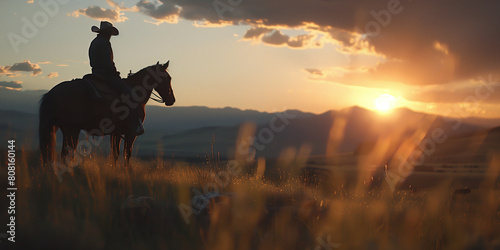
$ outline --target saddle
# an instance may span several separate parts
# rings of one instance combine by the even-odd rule
[[[92,74],[88,74],[83,77],[83,80],[86,80],[88,84],[87,83],[89,91],[94,97],[95,98],[100,100],[111,101],[117,98],[119,98],[119,93],[118,93],[111,87],[106,82],[104,78],[98,75]]]

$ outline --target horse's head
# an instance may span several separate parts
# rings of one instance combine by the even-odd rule
[[[129,74],[127,81],[132,90],[133,93],[140,92],[147,93],[144,91],[150,91],[148,96],[144,95],[144,99],[139,97],[137,101],[146,104],[148,97],[159,102],[164,102],[166,106],[172,106],[175,101],[175,97],[172,89],[171,82],[171,77],[167,71],[169,65],[169,61],[161,65],[158,61],[157,64],[142,69],[138,72],[134,74]],[[157,91],[161,95],[156,97],[160,98],[161,96],[161,100],[156,100],[155,98],[151,98],[150,95],[153,94],[153,89]]]
[[[169,65],[169,61],[168,61],[164,64],[159,64],[159,62],[158,61],[156,65],[152,66],[155,67],[155,72],[156,70],[157,74],[161,80],[158,81],[158,85],[154,89],[159,93],[163,100],[166,106],[172,106],[175,102],[175,98],[171,84],[171,79],[172,79],[167,70],[167,69]]]

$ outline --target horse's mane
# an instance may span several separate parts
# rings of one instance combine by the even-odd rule
[[[132,80],[138,76],[142,75],[144,72],[145,71],[149,68],[156,66],[157,65],[149,65],[151,66],[147,66],[138,71],[134,73],[129,74],[127,77],[127,79],[131,79]]]

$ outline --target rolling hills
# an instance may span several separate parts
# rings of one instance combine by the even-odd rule
[[[451,118],[420,113],[407,109],[398,109],[384,115],[358,107],[316,114],[294,110],[272,113],[232,108],[184,107],[148,106],[145,124],[146,133],[136,140],[135,154],[141,156],[151,156],[161,154],[165,156],[190,157],[203,157],[207,153],[213,151],[219,153],[221,158],[230,158],[234,156],[236,141],[242,124],[253,124],[255,131],[254,142],[249,142],[256,155],[268,158],[277,158],[286,149],[297,150],[304,146],[310,149],[310,155],[327,155],[351,153],[362,155],[381,147],[386,147],[384,157],[389,159],[402,142],[411,136],[418,137],[417,144],[432,138],[435,133],[447,138],[425,159],[429,162],[452,161],[485,161],[492,150],[499,148],[496,142],[500,139],[500,129],[494,127],[500,125],[499,119],[461,118]],[[36,148],[38,119],[37,114],[38,99],[45,91],[19,91],[0,89],[0,118],[0,139],[16,137],[20,144],[32,148]],[[109,146],[106,138],[101,146],[106,153]],[[58,136],[59,142],[61,138],[60,132]]]

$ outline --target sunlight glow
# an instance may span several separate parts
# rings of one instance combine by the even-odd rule
[[[389,94],[382,94],[374,100],[373,107],[376,111],[383,113],[387,113],[390,111],[394,108],[394,103],[396,99],[395,97]]]

